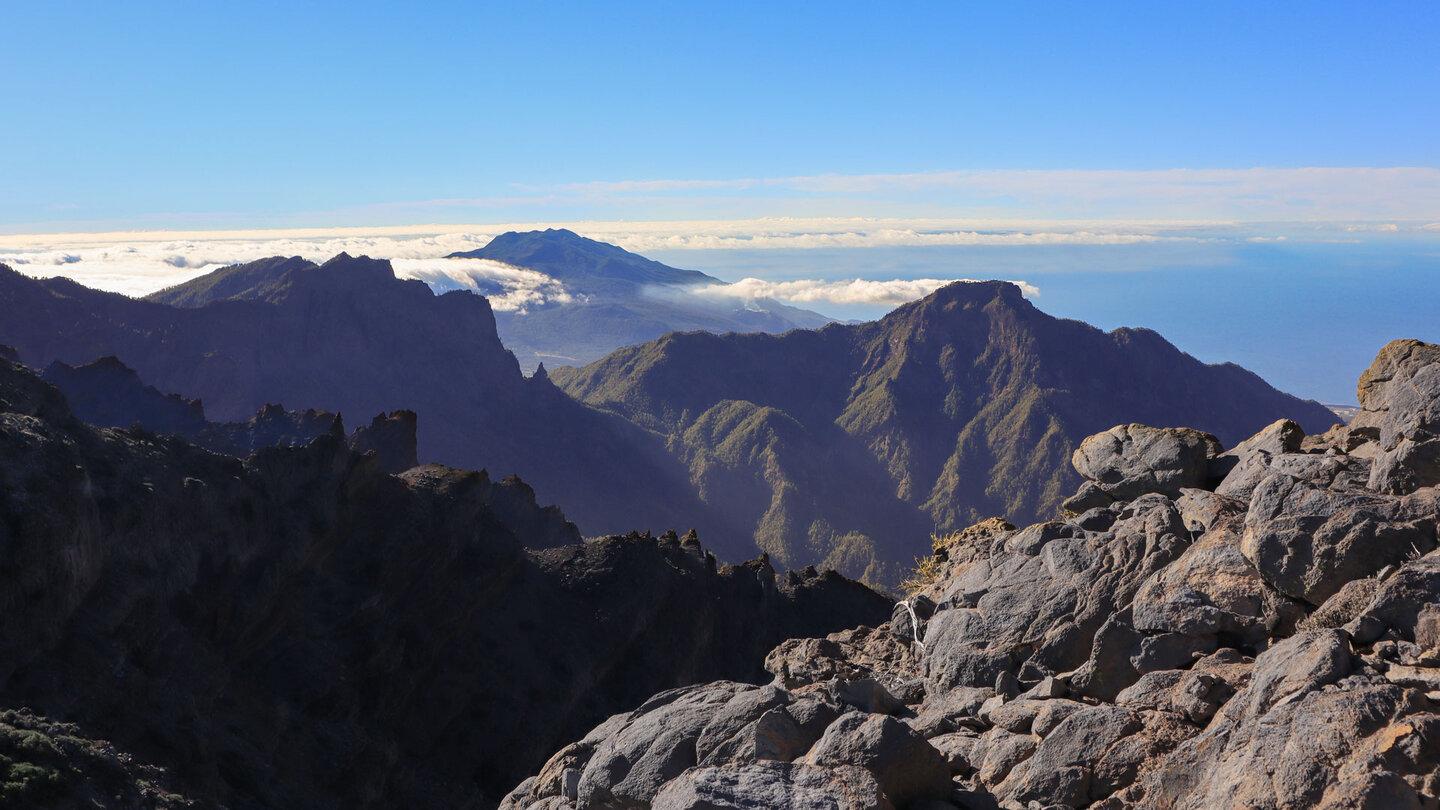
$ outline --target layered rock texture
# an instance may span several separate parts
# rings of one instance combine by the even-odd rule
[[[685,467],[701,499],[736,519],[775,560],[815,562],[885,582],[898,581],[897,569],[929,551],[924,539],[999,513],[1021,523],[1049,517],[1081,481],[1068,462],[1083,438],[1117,424],[1189,425],[1233,445],[1278,418],[1294,418],[1305,431],[1323,432],[1339,419],[1321,405],[1282,394],[1237,365],[1203,365],[1148,330],[1119,329],[1109,333],[1043,314],[1022,297],[1019,287],[1005,282],[954,283],[875,322],[781,335],[676,334],[622,350],[586,368],[553,370],[553,380],[576,398],[666,436],[669,450]],[[1121,430],[1086,453],[1085,465],[1106,464],[1105,457],[1134,458],[1134,468],[1096,472],[1106,484],[1134,481],[1116,492],[1125,497],[1156,482],[1145,476],[1147,429]],[[1174,450],[1185,458],[1185,467],[1158,491],[1205,484],[1206,457],[1216,449],[1195,439]]]
[[[96,428],[77,419],[60,391],[8,359],[0,363],[0,800],[18,807],[486,807],[566,740],[655,691],[718,678],[756,679],[766,650],[787,639],[885,619],[892,602],[856,583],[812,570],[777,575],[766,560],[724,567],[691,536],[621,535],[581,544],[577,530],[556,509],[540,509],[526,484],[430,464],[389,475],[381,453],[349,446],[386,433],[388,416],[357,439],[329,430],[301,444],[261,447],[243,460],[142,428]]]
[[[1217,437],[1197,430],[1126,424],[1089,437],[1072,454],[1085,480],[1061,519],[1022,528],[994,518],[941,539],[913,591],[885,623],[781,644],[765,660],[773,680],[763,687],[723,681],[660,693],[567,745],[505,798],[504,808],[970,808],[1440,808],[1440,478],[1417,452],[1440,431],[1440,347],[1399,340],[1385,348],[1359,384],[1365,411],[1356,423],[1308,437],[1296,422],[1280,419],[1226,453]]]

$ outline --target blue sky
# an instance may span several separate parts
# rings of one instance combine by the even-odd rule
[[[968,4],[724,3],[324,3],[65,2],[7,3],[0,11],[6,79],[0,87],[0,226],[7,232],[109,228],[242,227],[763,216],[1076,215],[1079,205],[1055,208],[1022,195],[814,190],[774,184],[637,193],[604,184],[1020,170],[1128,171],[1326,167],[1440,167],[1440,3]]]
[[[691,3],[53,2],[0,3],[0,259],[34,275],[65,274],[104,289],[140,294],[227,263],[283,252],[321,258],[341,249],[392,258],[418,272],[452,250],[476,247],[501,230],[559,225],[728,280],[800,281],[831,296],[793,301],[841,317],[877,317],[907,281],[997,277],[1030,281],[1042,310],[1104,326],[1149,325],[1204,361],[1236,360],[1290,391],[1331,401],[1353,401],[1353,381],[1379,346],[1397,336],[1440,342],[1440,70],[1440,3]],[[846,279],[886,281],[869,304],[839,304]]]

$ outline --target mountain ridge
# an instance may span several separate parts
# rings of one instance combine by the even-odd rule
[[[708,471],[695,460],[719,454],[731,459],[732,479],[746,472],[770,498],[752,494],[743,513],[760,547],[782,561],[796,557],[798,543],[827,511],[814,488],[773,474],[786,463],[764,455],[769,436],[720,452],[732,438],[693,432],[717,406],[733,411],[739,401],[789,414],[817,443],[852,459],[864,453],[883,470],[889,485],[872,499],[888,503],[891,514],[907,510],[925,516],[932,531],[946,533],[995,514],[1026,522],[1052,515],[1079,482],[1068,466],[1069,453],[1083,436],[1120,423],[1197,424],[1233,444],[1286,412],[1319,433],[1338,420],[1327,408],[1283,394],[1236,365],[1202,365],[1150,330],[1118,329],[1110,332],[1044,315],[1008,282],[957,282],[872,322],[776,336],[682,333],[622,350],[583,368],[552,368],[550,378],[576,398],[669,437],[668,448],[689,465],[694,479]],[[830,526],[834,537],[860,533],[837,551],[853,558],[857,541],[894,566],[909,559],[885,548],[885,522],[868,521],[847,527]],[[805,474],[817,480],[874,480],[874,470],[857,463],[842,470],[811,464]],[[905,551],[915,557],[926,551],[913,536]]]
[[[927,537],[997,513],[1022,520],[1049,516],[1075,483],[1067,458],[1078,438],[1118,423],[1197,424],[1231,441],[1281,412],[1296,414],[1309,429],[1324,429],[1333,416],[1277,392],[1235,366],[1204,366],[1147,330],[1105,332],[1040,313],[1013,285],[991,282],[953,284],[876,322],[773,335],[678,333],[616,352],[582,370],[555,368],[528,379],[500,340],[495,314],[484,297],[461,291],[437,295],[422,282],[396,279],[388,261],[341,255],[321,265],[276,261],[250,272],[257,296],[179,307],[96,292],[63,280],[38,281],[0,270],[0,306],[22,315],[0,324],[0,338],[35,366],[115,355],[159,390],[202,400],[218,421],[241,422],[270,402],[365,417],[408,409],[418,414],[419,458],[524,477],[548,503],[562,503],[587,535],[666,527],[699,528],[723,559],[746,559],[759,550],[792,567],[814,562],[875,583],[896,583],[912,559],[929,551]]]
[[[16,315],[0,322],[0,342],[13,346],[26,364],[42,368],[57,360],[76,366],[113,354],[158,390],[204,401],[210,419],[242,423],[271,402],[362,418],[408,409],[419,414],[418,441],[420,459],[523,477],[548,503],[566,502],[568,514],[590,535],[675,526],[704,529],[727,560],[747,557],[748,544],[730,543],[727,521],[702,505],[683,483],[684,475],[652,434],[574,401],[545,380],[526,379],[513,355],[501,345],[491,307],[484,297],[460,290],[436,296],[423,282],[396,279],[387,261],[341,255],[319,266],[295,268],[265,283],[266,299],[227,298],[190,309],[91,290],[68,280],[34,280],[0,266],[0,309]]]

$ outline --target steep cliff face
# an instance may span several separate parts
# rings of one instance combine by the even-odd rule
[[[435,296],[423,282],[396,280],[388,262],[340,255],[320,267],[307,262],[278,262],[240,272],[217,271],[213,286],[235,296],[190,309],[94,291],[64,279],[33,280],[0,266],[0,342],[15,346],[22,361],[39,369],[58,361],[74,366],[112,355],[159,391],[202,401],[210,420],[241,423],[271,402],[363,419],[408,408],[417,414],[419,459],[525,478],[547,503],[562,503],[588,535],[669,526],[699,526],[720,537],[729,523],[697,501],[679,464],[665,455],[659,437],[574,402],[544,379],[526,379],[497,336],[494,316],[485,298],[462,291]]]
[[[714,682],[662,693],[598,725],[563,748],[505,799],[504,810],[617,806],[668,810],[759,806],[983,808],[1056,808],[1202,810],[1213,808],[1432,808],[1440,805],[1440,471],[1420,449],[1440,434],[1440,347],[1412,341],[1388,344],[1360,382],[1364,419],[1309,437],[1294,420],[1278,420],[1224,453],[1215,436],[1192,429],[1123,424],[1084,439],[1071,458],[1084,482],[1061,519],[1020,528],[993,518],[946,537],[918,573],[913,590],[885,624],[783,643],[767,657],[770,685]]]
[[[754,676],[763,651],[788,635],[823,632],[845,622],[881,620],[889,600],[852,583],[810,574],[777,579],[767,563],[722,568],[694,542],[637,536],[541,552],[524,550],[579,539],[557,511],[540,509],[523,483],[431,465],[388,476],[375,455],[356,454],[339,434],[326,433],[301,446],[263,448],[242,462],[148,430],[94,429],[73,417],[61,393],[16,364],[0,363],[0,705],[31,708],[54,719],[78,722],[147,761],[162,764],[187,797],[236,807],[483,806],[565,738],[642,694],[699,679]]]
[[[1022,522],[1048,517],[1080,482],[1067,461],[1081,438],[1118,423],[1192,424],[1233,444],[1274,419],[1290,415],[1311,431],[1323,431],[1338,419],[1322,406],[1283,394],[1236,365],[1203,365],[1147,330],[1104,331],[1047,316],[1025,301],[1018,288],[1005,282],[955,283],[876,322],[778,336],[679,334],[623,350],[582,369],[556,369],[551,377],[574,397],[668,436],[671,451],[686,464],[703,498],[743,517],[761,547],[783,562],[818,557],[858,576],[868,563],[903,563],[922,553],[930,528],[943,533],[996,513]]]

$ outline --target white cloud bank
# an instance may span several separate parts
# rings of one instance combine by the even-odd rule
[[[505,266],[443,259],[448,254],[481,248],[499,233],[557,227],[555,223],[517,223],[513,224],[265,231],[125,232],[89,234],[0,235],[0,261],[25,274],[40,277],[63,275],[95,288],[139,297],[226,266],[272,256],[299,256],[320,263],[341,252],[391,259],[398,271],[442,289],[465,287],[493,292],[499,283],[508,297],[495,301],[496,307],[524,309],[568,294],[551,278],[549,285],[536,278],[498,269]],[[910,246],[1130,245],[1206,238],[1199,223],[1131,223],[1116,227],[1092,222],[1016,222],[932,219],[882,220],[863,218],[778,219],[672,222],[582,222],[557,225],[642,254],[658,250],[714,250],[829,249]]]
[[[485,259],[434,259],[393,259],[392,263],[397,277],[424,281],[437,291],[468,289],[485,295],[494,310],[527,313],[530,309],[550,304],[570,304],[582,300],[567,291],[561,281],[539,272]]]
[[[824,303],[846,305],[873,305],[896,306],[925,297],[942,287],[955,282],[975,282],[973,279],[906,279],[876,280],[854,279],[838,281],[810,280],[795,280],[779,282],[766,281],[758,278],[746,278],[731,284],[706,286],[695,291],[699,294],[714,297],[738,298],[747,300],[774,299],[794,304],[811,304]],[[1013,281],[1027,297],[1040,295],[1040,289],[1024,281]]]
[[[854,249],[919,246],[1115,246],[1259,240],[1348,237],[1383,238],[1411,235],[1435,238],[1440,221],[1390,222],[1280,223],[1270,227],[1211,221],[1170,221],[1022,220],[930,218],[890,219],[833,217],[637,222],[518,223],[487,225],[443,225],[364,228],[68,234],[0,235],[0,261],[37,278],[62,274],[90,287],[139,296],[179,283],[224,266],[272,256],[300,256],[320,263],[341,252],[390,259],[400,271],[444,289],[466,286],[496,294],[496,307],[528,308],[569,294],[555,284],[477,264],[451,266],[443,256],[482,247],[500,233],[560,227],[643,254],[656,251],[797,250]],[[746,262],[748,266],[764,266],[763,260]]]

